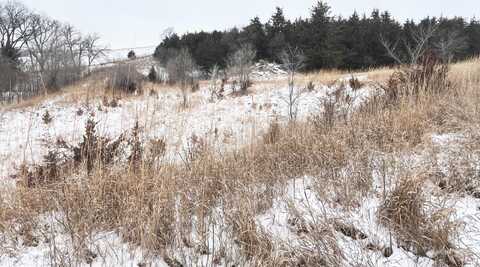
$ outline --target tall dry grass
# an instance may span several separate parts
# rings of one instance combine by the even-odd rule
[[[193,143],[182,162],[167,162],[160,155],[153,158],[146,152],[135,156],[135,161],[114,158],[112,163],[106,164],[98,160],[92,165],[86,156],[77,164],[59,168],[52,180],[38,184],[19,183],[15,192],[3,201],[0,210],[0,230],[12,247],[19,246],[19,239],[34,242],[45,242],[39,218],[50,213],[61,214],[57,220],[62,232],[68,234],[75,250],[72,261],[51,261],[54,265],[79,264],[88,260],[88,240],[95,233],[103,231],[115,231],[128,243],[140,246],[155,255],[159,255],[172,264],[199,265],[231,264],[261,266],[338,266],[346,261],[335,239],[335,228],[326,220],[312,226],[310,238],[318,243],[319,251],[300,250],[296,248],[284,249],[285,253],[280,253],[273,240],[258,224],[255,217],[267,211],[291,178],[306,176],[313,177],[313,187],[317,196],[346,210],[353,210],[371,194],[382,193],[385,197],[383,218],[399,240],[407,240],[438,249],[454,249],[451,244],[455,228],[439,228],[430,236],[426,245],[425,232],[420,237],[407,227],[412,224],[432,225],[433,219],[422,212],[421,184],[402,183],[391,193],[377,192],[373,185],[374,157],[379,154],[408,152],[422,144],[430,132],[456,132],[479,124],[480,60],[476,60],[454,65],[448,77],[452,84],[447,90],[426,91],[418,94],[400,94],[393,106],[387,92],[373,97],[350,116],[343,116],[334,109],[328,113],[329,124],[325,123],[325,112],[306,121],[293,123],[286,126],[273,125],[265,137],[259,140],[252,140],[252,145],[221,155],[199,140]],[[148,151],[153,144],[141,143],[137,151]],[[101,144],[89,148],[94,153],[101,153]],[[125,149],[126,158],[132,158],[131,151]],[[413,218],[404,221],[402,212]],[[125,136],[131,140],[132,132],[126,131]],[[335,99],[342,105],[346,97]],[[409,198],[412,192],[420,198]],[[31,175],[25,179],[37,179]]]

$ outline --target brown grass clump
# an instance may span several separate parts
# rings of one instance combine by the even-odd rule
[[[249,259],[260,263],[268,260],[273,252],[273,244],[269,237],[263,232],[259,231],[254,219],[255,214],[241,214],[252,210],[246,209],[248,210],[238,210],[232,213],[228,219],[227,219],[232,226],[233,231],[235,238],[235,242],[239,245],[245,256]]]
[[[419,94],[426,95],[434,95],[450,89],[452,85],[448,77],[449,70],[450,66],[441,62],[442,61],[432,53],[426,53],[421,59],[419,64],[414,66],[404,67],[392,74],[388,80],[387,85],[383,87],[390,103],[398,103],[401,98],[408,97],[418,98]]]
[[[349,80],[349,82],[348,80],[350,86],[353,90],[357,90],[361,89],[364,85],[358,78],[352,75],[352,76]]]
[[[110,76],[111,78],[109,82],[108,87],[114,90],[118,90],[122,91],[126,93],[135,93],[142,90],[143,76],[142,74],[138,73],[134,66],[128,65],[129,64],[123,65],[121,64],[112,69],[113,73],[112,72]]]
[[[426,203],[425,197],[423,194],[423,181],[412,179],[404,179],[399,184],[385,201],[379,214],[381,222],[392,227],[397,232],[399,237],[403,240],[412,241],[421,236],[424,234],[419,234],[420,226],[425,225],[426,221],[424,207]]]
[[[337,231],[336,227],[338,222],[323,218],[325,220],[319,220],[316,218],[309,218],[308,222],[305,221],[300,224],[304,229],[300,243],[298,247],[292,247],[287,244],[283,250],[286,251],[281,259],[282,259],[280,266],[343,266],[346,259],[346,257],[339,245],[335,232]]]
[[[381,223],[392,229],[395,236],[403,248],[414,253],[419,256],[426,256],[428,251],[435,251],[437,254],[435,260],[447,263],[451,266],[463,266],[462,260],[454,252],[455,246],[452,240],[455,238],[458,231],[459,224],[451,219],[452,211],[447,209],[438,209],[433,211],[427,211],[427,207],[428,203],[424,192],[425,180],[420,178],[406,178],[401,180],[382,205],[379,211],[379,218]],[[456,256],[448,258],[442,256],[451,254]]]
[[[278,139],[280,135],[281,126],[280,125],[278,122],[279,121],[273,121],[270,125],[267,131],[264,135],[263,140],[265,144],[275,144],[275,143]]]
[[[273,123],[262,140],[252,140],[250,146],[222,153],[215,151],[204,137],[193,136],[184,151],[180,151],[183,162],[169,162],[163,159],[167,141],[162,139],[145,142],[140,125],[114,140],[96,135],[94,121],[88,121],[83,139],[80,144],[62,146],[74,152],[73,157],[66,160],[73,164],[42,164],[42,175],[34,175],[33,183],[19,184],[10,204],[0,206],[0,231],[16,236],[11,229],[23,228],[28,239],[35,243],[38,218],[47,212],[63,214],[58,220],[64,231],[69,234],[79,252],[89,241],[89,237],[100,231],[115,231],[126,241],[139,246],[176,264],[189,265],[189,258],[172,252],[181,250],[185,255],[194,250],[195,257],[211,257],[211,261],[232,265],[283,266],[340,266],[346,259],[336,241],[337,234],[363,239],[362,234],[345,223],[336,224],[324,217],[302,228],[302,247],[288,247],[281,254],[275,240],[256,222],[256,216],[270,209],[274,200],[290,179],[305,176],[313,177],[312,189],[319,198],[340,209],[354,212],[371,193],[379,194],[373,186],[374,157],[380,154],[398,154],[410,152],[424,142],[427,135],[433,131],[464,128],[478,123],[478,105],[477,78],[470,72],[470,82],[462,81],[462,75],[454,72],[439,84],[448,87],[432,90],[438,83],[431,77],[444,77],[441,66],[435,65],[433,69],[425,67],[414,79],[398,80],[399,84],[387,86],[399,90],[394,98],[389,93],[376,95],[355,112],[344,117],[337,107],[345,104],[346,99],[340,90],[314,119],[284,126]],[[421,255],[430,250],[438,251],[438,260],[446,263],[448,259],[461,262],[455,252],[455,241],[458,225],[451,220],[451,213],[444,209],[430,210],[425,194],[424,178],[397,179],[405,173],[396,173],[389,183],[397,185],[386,198],[379,213],[379,220],[389,228],[406,249]],[[221,241],[213,245],[206,239],[215,234],[221,240],[237,240],[233,246]],[[319,81],[307,76],[306,81]],[[419,92],[415,96],[406,92]],[[51,176],[55,179],[39,179]],[[428,77],[427,72],[436,74]]]

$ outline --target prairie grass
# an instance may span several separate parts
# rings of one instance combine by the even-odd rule
[[[395,99],[388,98],[390,87],[384,87],[385,92],[371,98],[349,116],[342,116],[334,107],[328,114],[328,123],[325,123],[325,102],[320,103],[318,114],[312,114],[311,119],[283,125],[273,124],[263,139],[251,141],[249,146],[220,154],[200,139],[192,140],[192,146],[185,154],[182,162],[168,162],[161,155],[162,148],[150,143],[137,143],[136,154],[128,149],[120,151],[131,161],[112,156],[108,164],[88,153],[103,153],[104,143],[92,145],[76,165],[67,156],[65,166],[55,161],[51,167],[58,167],[54,179],[32,185],[28,183],[18,183],[16,190],[8,199],[5,195],[0,211],[0,230],[9,243],[18,246],[14,240],[21,239],[42,242],[42,232],[38,217],[50,213],[63,214],[58,221],[62,232],[70,235],[80,262],[85,262],[85,256],[80,253],[88,247],[88,238],[98,231],[115,231],[126,242],[183,265],[200,265],[231,264],[259,266],[342,266],[348,261],[336,240],[335,224],[328,220],[319,220],[313,223],[302,242],[310,246],[285,248],[279,247],[272,236],[259,226],[256,217],[270,209],[290,179],[307,176],[313,177],[313,189],[317,197],[342,209],[354,211],[368,198],[374,195],[384,195],[379,220],[391,231],[398,242],[413,244],[418,256],[425,256],[420,250],[435,249],[441,255],[433,260],[450,264],[453,257],[460,267],[462,261],[454,251],[457,227],[448,213],[429,214],[425,210],[424,188],[432,178],[402,179],[406,173],[395,173],[389,182],[398,186],[390,190],[385,187],[380,190],[374,186],[374,160],[377,155],[392,155],[411,152],[428,145],[429,134],[440,132],[459,132],[474,128],[479,125],[480,60],[473,59],[452,66],[448,79],[453,84],[444,90],[424,91],[414,94],[401,94]],[[302,75],[301,80],[322,83],[336,80],[344,73],[333,71]],[[368,77],[376,77],[381,83],[388,80],[392,70],[381,69],[368,72]],[[77,88],[72,95],[73,102],[84,97],[82,90]],[[125,140],[133,140],[134,134],[129,130],[125,130]],[[39,179],[34,174],[20,179]],[[344,98],[336,98],[341,106]],[[154,155],[140,152],[154,151]]]

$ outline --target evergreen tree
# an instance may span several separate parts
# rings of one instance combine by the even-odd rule
[[[266,34],[265,28],[258,17],[256,17],[251,20],[250,24],[243,29],[241,40],[242,43],[249,43],[253,45],[257,52],[257,59],[268,59],[268,44],[269,40]]]
[[[344,54],[342,66],[343,68],[352,69],[356,69],[364,67],[365,58],[364,60],[365,53],[364,40],[363,40],[365,32],[364,26],[357,12],[353,12],[355,13],[347,20],[343,22],[342,31],[342,45],[344,49],[343,55]]]
[[[128,52],[127,57],[127,58],[131,60],[136,59],[136,53],[132,50]]]
[[[480,55],[480,21],[473,19],[472,19],[466,28],[467,41],[468,49],[468,54],[471,55]]]
[[[186,33],[181,36],[174,34],[164,39],[156,49],[154,56],[164,65],[171,59],[178,55],[180,48],[187,48],[191,53],[193,58],[204,71],[215,65],[225,68],[227,57],[239,49],[242,44],[251,44],[257,52],[255,60],[279,61],[278,56],[289,46],[302,48],[307,59],[305,70],[328,68],[358,69],[379,66],[390,65],[395,63],[387,54],[385,48],[381,42],[381,37],[393,43],[398,42],[398,47],[397,51],[404,59],[408,58],[408,52],[404,45],[408,44],[415,45],[415,35],[422,29],[435,25],[435,35],[429,40],[428,47],[439,54],[449,53],[449,59],[457,60],[473,55],[480,55],[480,21],[472,20],[468,23],[461,17],[443,18],[428,17],[417,23],[409,19],[402,25],[395,20],[389,12],[375,9],[368,15],[360,15],[356,12],[346,19],[332,16],[329,6],[324,1],[319,1],[312,7],[310,17],[305,19],[298,18],[293,22],[286,19],[282,8],[278,6],[267,23],[263,24],[258,17],[253,18],[247,26],[241,29],[235,28],[224,31]],[[3,56],[10,59],[11,54]]]
[[[340,57],[341,53],[339,46],[340,42],[338,42],[337,37],[336,25],[330,15],[330,8],[326,3],[319,1],[316,6],[313,7],[310,18],[304,38],[305,42],[303,45],[307,62],[307,69],[316,69],[337,67],[341,61]]]
[[[288,23],[284,15],[283,9],[279,7],[276,7],[276,11],[275,12],[272,16],[268,24],[267,25],[267,29],[269,37],[271,38],[280,33],[285,33]]]
[[[276,7],[276,11],[272,16],[270,20],[266,25],[268,42],[268,54],[271,60],[279,61],[279,56],[281,52],[285,50],[288,45],[287,40],[288,29],[290,24],[290,22],[286,20],[283,11],[280,7]]]

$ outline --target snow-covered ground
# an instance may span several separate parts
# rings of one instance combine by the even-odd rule
[[[316,224],[320,221],[333,222],[338,219],[343,223],[354,227],[366,236],[362,238],[353,238],[338,231],[335,234],[335,239],[344,254],[345,266],[379,266],[400,267],[437,266],[433,259],[438,252],[428,250],[425,257],[420,257],[400,247],[394,237],[390,238],[390,230],[378,222],[378,210],[383,201],[378,192],[382,192],[382,179],[374,169],[372,175],[377,188],[363,200],[357,208],[347,211],[330,202],[319,198],[314,190],[316,177],[304,177],[291,180],[287,186],[268,211],[257,218],[260,225],[281,244],[286,244],[298,248],[305,244],[302,240],[302,235],[297,233],[298,229],[292,226],[291,219],[292,214],[300,214],[307,225]],[[428,203],[433,207],[442,207],[445,211],[453,212],[451,220],[460,225],[458,238],[459,242],[455,244],[467,259],[465,266],[480,266],[480,199],[464,194],[443,195],[437,187],[427,182],[425,188]],[[448,158],[452,149],[458,149],[461,135],[457,134],[433,134],[431,138],[438,157],[435,163],[442,167],[448,166]],[[420,151],[416,153],[403,155],[401,161],[410,169],[420,168],[431,163],[431,151]],[[392,253],[390,257],[385,257],[382,250],[388,246],[392,242]],[[396,180],[400,177],[392,176],[390,180]],[[393,184],[388,186],[387,191],[392,189]],[[373,244],[376,249],[371,249]],[[448,172],[444,168],[443,172]]]
[[[62,95],[31,107],[0,111],[0,180],[13,181],[10,177],[20,165],[40,162],[48,150],[46,144],[59,139],[72,143],[79,142],[83,134],[86,121],[91,117],[98,122],[98,134],[115,137],[132,128],[137,120],[144,130],[144,139],[165,138],[167,146],[167,158],[173,161],[180,160],[193,136],[204,139],[217,150],[222,150],[239,147],[261,137],[273,120],[284,124],[289,120],[288,103],[289,88],[258,82],[251,90],[250,94],[243,96],[226,96],[222,99],[212,100],[207,85],[189,96],[190,107],[181,109],[182,96],[178,90],[167,89],[152,96],[148,94],[118,101],[120,106],[114,108],[104,106],[99,99],[86,103],[67,103]],[[318,198],[313,189],[315,177],[293,177],[274,202],[271,208],[256,217],[258,227],[273,237],[277,245],[304,246],[302,239],[292,228],[290,218],[293,209],[303,215],[306,220],[333,220],[340,218],[365,234],[365,238],[356,239],[344,235],[337,231],[333,234],[348,263],[357,266],[434,266],[433,260],[427,257],[419,257],[394,245],[392,257],[384,257],[381,250],[367,249],[372,244],[382,248],[390,242],[389,231],[377,222],[377,212],[383,197],[373,193],[365,197],[363,202],[356,209],[346,211]],[[162,258],[148,258],[148,253],[137,248],[132,248],[122,242],[116,233],[99,233],[91,238],[96,252],[100,257],[92,262],[92,266],[136,266],[147,258],[151,266],[168,266]],[[455,213],[454,218],[463,224],[460,232],[462,243],[456,245],[480,254],[480,200],[464,195],[452,196],[448,200]],[[42,243],[35,247],[28,247],[0,257],[0,266],[50,266],[55,259],[48,244]],[[304,120],[319,110],[321,101],[331,96],[336,89],[322,86],[312,91],[302,91],[298,106],[298,120]],[[431,141],[437,152],[439,166],[446,166],[451,149],[455,148],[462,134],[439,134],[432,136]],[[346,85],[344,93],[351,98],[350,104],[341,108],[353,110],[376,91],[368,86],[354,91]],[[403,155],[409,167],[414,168],[432,155],[424,151]],[[285,74],[274,66],[261,66],[265,71],[254,74],[258,79],[267,80],[271,77]],[[74,251],[67,235],[57,234],[54,241],[67,251]],[[55,223],[50,221],[59,214],[46,215],[45,224],[54,228]],[[373,171],[374,186],[382,186],[381,178]],[[47,111],[53,119],[48,125],[43,122],[42,117]],[[197,261],[198,266],[206,265],[207,258],[202,258]],[[210,236],[211,242],[218,239],[225,239],[225,236]],[[442,201],[432,196],[432,203]],[[479,266],[477,261],[468,266]],[[367,76],[361,76],[360,80],[366,80]],[[217,220],[221,221],[221,214]]]
[[[93,101],[87,107],[85,103],[64,103],[62,95],[33,107],[0,112],[0,177],[6,178],[14,173],[21,164],[39,163],[47,152],[46,144],[60,138],[72,144],[78,143],[83,135],[86,121],[93,115],[93,119],[98,122],[97,129],[100,135],[115,137],[132,128],[138,119],[144,130],[146,139],[163,138],[167,141],[167,158],[178,159],[194,135],[205,140],[214,147],[220,149],[242,145],[262,135],[272,121],[286,122],[289,117],[287,100],[289,92],[287,87],[277,88],[267,85],[258,84],[249,95],[235,97],[227,96],[221,100],[210,101],[210,94],[206,87],[189,96],[190,107],[185,110],[181,108],[181,96],[179,91],[171,90],[159,92],[157,96],[142,96],[132,99],[119,101],[120,106],[115,108],[103,106],[100,100]],[[304,119],[318,111],[321,100],[335,89],[323,87],[311,92],[303,92],[298,102],[298,119]],[[352,97],[352,107],[362,102],[374,90],[367,87],[354,91],[347,87],[345,92]],[[41,118],[47,111],[53,119],[51,123],[45,124]]]

